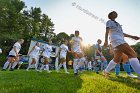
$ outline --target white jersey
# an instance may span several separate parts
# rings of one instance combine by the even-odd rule
[[[95,56],[101,56],[96,50],[97,48],[99,50],[102,55],[102,47],[98,44],[96,44],[95,46],[95,54],[94,52]]]
[[[45,44],[43,48],[44,48],[43,56],[48,57],[46,58],[50,58],[52,50],[52,46],[51,45]]]
[[[67,53],[68,49],[68,46],[64,44],[63,43],[60,47],[61,49],[60,54],[60,58],[66,58]]]
[[[36,46],[35,47],[31,53],[30,54],[31,57],[35,57],[39,56],[40,47]]]
[[[110,38],[110,41],[113,47],[115,47],[121,44],[126,43],[124,39],[124,36],[122,28],[120,24],[115,21],[109,20],[108,22],[107,20],[106,27],[107,27],[113,30],[110,30],[109,34]]]
[[[18,54],[21,48],[21,44],[18,42],[16,42],[13,46],[12,50],[9,52],[9,56],[10,55],[16,56],[16,52],[14,51],[14,47],[15,47]]]
[[[107,27],[111,29],[113,29],[109,32],[110,40],[111,42],[117,40],[124,40],[123,30],[122,29],[121,25],[117,22],[110,20],[108,22],[107,20],[106,27]]]
[[[73,49],[72,51],[80,53],[78,52],[81,52],[80,43],[81,45],[82,39],[81,37],[74,37],[72,38],[73,46],[72,45]]]
[[[2,49],[0,47],[0,53],[2,53]]]

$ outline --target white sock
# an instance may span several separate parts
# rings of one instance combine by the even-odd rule
[[[31,62],[29,62],[28,65],[27,69],[28,71],[31,67]]]
[[[11,68],[12,63],[9,63],[9,65],[8,69],[12,69]]]
[[[74,59],[73,65],[74,73],[77,73],[77,65],[78,59]]]
[[[107,73],[114,68],[115,68],[115,67],[117,63],[116,63],[112,60],[111,60],[108,65],[106,69],[105,68],[105,72],[107,72]]]
[[[8,62],[8,61],[4,64],[3,69],[7,69],[8,66],[10,62]]]
[[[13,70],[16,66],[18,62],[14,62],[12,66],[12,68]]]
[[[44,65],[46,66],[46,70],[49,71],[49,65],[47,64],[48,65]]]
[[[66,62],[63,62],[63,66],[66,73],[67,71]]]
[[[55,61],[55,69],[58,70],[58,56]]]
[[[140,64],[138,59],[136,58],[130,58],[129,60],[130,64],[135,72],[136,72],[140,80]]]
[[[44,66],[43,63],[40,68],[40,70],[43,70]]]
[[[62,66],[61,62],[58,67],[58,71]]]
[[[37,69],[37,64],[34,64],[35,68],[36,71]]]

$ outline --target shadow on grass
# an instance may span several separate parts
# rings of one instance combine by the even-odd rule
[[[117,82],[123,83],[130,87],[135,88],[138,90],[140,89],[140,85],[137,81],[137,80],[138,79],[130,78],[126,77],[128,78],[124,77],[118,76],[120,77],[110,77],[110,79],[109,80]]]
[[[72,74],[59,73],[51,72],[53,73],[41,72],[43,73],[32,71],[28,72],[24,71],[19,71],[9,72],[7,71],[2,73],[1,74],[0,78],[1,76],[0,83],[1,81],[0,88],[0,93],[77,93],[78,90],[81,89],[82,85],[83,80],[79,77],[81,76],[75,76]]]

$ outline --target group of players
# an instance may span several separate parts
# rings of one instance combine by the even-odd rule
[[[117,18],[118,14],[114,11],[113,11],[108,14],[108,17],[109,19],[106,24],[106,29],[104,47],[106,48],[108,45],[108,36],[110,37],[111,53],[112,53],[114,57],[107,65],[107,62],[105,58],[102,53],[102,49],[100,45],[102,41],[99,38],[96,45],[95,54],[95,60],[101,60],[103,63],[104,71],[104,75],[107,79],[108,78],[108,74],[116,65],[120,63],[123,58],[123,62],[126,62],[130,64],[129,67],[131,66],[138,76],[138,82],[140,82],[140,64],[135,52],[128,44],[124,39],[124,37],[128,37],[139,41],[140,37],[136,36],[129,35],[123,32],[121,25],[115,20]],[[74,75],[78,75],[78,70],[83,64],[85,60],[82,43],[82,39],[79,35],[79,31],[77,29],[75,32],[75,35],[70,42],[71,44],[71,51],[69,50],[67,45],[68,41],[66,40],[64,40],[62,45],[60,47],[58,55],[57,53],[57,57],[59,56],[61,61],[57,69],[58,73],[59,71],[59,70],[63,65],[65,72],[66,73],[70,73],[67,71],[66,62],[66,58],[67,52],[71,52],[73,56],[73,63]],[[31,60],[29,63],[27,70],[27,71],[30,69],[31,65],[34,65],[36,70],[41,72],[43,69],[48,71],[49,73],[51,72],[49,69],[49,61],[51,54],[52,48],[51,43],[52,45],[52,41],[51,40],[47,40],[48,44],[47,44],[44,46],[42,51],[41,54],[43,56],[44,62],[39,70],[37,68],[37,64],[36,66],[38,55],[39,57],[40,46],[39,48],[40,44],[37,42],[35,45],[27,55],[30,56]],[[10,70],[14,70],[14,69],[17,64],[19,59],[19,55],[18,54],[21,48],[21,43],[22,45],[24,41],[23,39],[19,39],[14,45],[12,49],[9,53],[7,60],[3,67],[3,70],[6,70],[10,63],[12,63],[11,68]],[[131,74],[130,72],[129,74]],[[124,59],[125,58],[127,59]]]

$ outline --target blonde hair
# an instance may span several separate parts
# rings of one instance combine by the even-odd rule
[[[18,42],[24,41],[24,39],[19,39]]]

